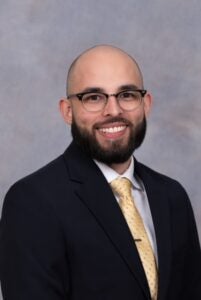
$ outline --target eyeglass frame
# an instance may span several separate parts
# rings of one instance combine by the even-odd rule
[[[82,102],[84,108],[88,111],[86,108],[82,100],[84,95],[93,93],[96,94],[101,94],[105,96],[106,97],[106,101],[105,104],[102,109],[101,109],[97,111],[89,111],[90,112],[95,112],[102,111],[107,103],[109,98],[109,97],[113,96],[117,99],[120,94],[126,92],[131,92],[131,91],[135,92],[139,92],[141,96],[141,100],[143,99],[147,92],[147,90],[143,89],[125,89],[127,90],[123,90],[117,93],[108,94],[103,92],[95,91],[88,91],[80,93],[73,94],[67,95],[67,99],[74,98],[72,97],[77,97],[78,100]],[[137,108],[136,106],[136,108],[129,110],[125,110],[127,111],[131,111]]]

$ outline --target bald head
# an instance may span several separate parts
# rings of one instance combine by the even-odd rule
[[[88,76],[92,79],[91,85],[100,85],[101,81],[100,79],[102,74],[103,77],[108,76],[110,80],[112,80],[111,76],[116,74],[120,74],[123,68],[134,75],[136,82],[137,80],[136,84],[139,88],[143,88],[143,79],[141,71],[135,59],[128,54],[124,51],[116,47],[108,45],[99,45],[86,50],[82,53],[74,60],[69,69],[67,79],[67,94],[69,94],[82,91],[77,89],[82,83],[84,77]],[[115,80],[115,77],[112,79]]]

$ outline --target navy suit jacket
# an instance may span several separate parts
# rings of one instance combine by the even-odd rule
[[[101,172],[93,161],[84,154],[73,142],[63,155],[38,171],[14,184],[7,194],[4,202],[0,230],[0,273],[2,292],[5,300],[130,300],[146,300],[151,299],[146,278],[137,251],[136,247],[120,209],[111,189]],[[201,300],[201,253],[193,214],[187,194],[178,182],[158,173],[135,161],[135,171],[144,183],[150,205],[157,241],[159,277],[159,300]]]

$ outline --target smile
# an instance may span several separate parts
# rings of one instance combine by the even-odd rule
[[[125,125],[123,126],[119,126],[104,128],[99,128],[100,131],[104,133],[115,133],[120,132],[125,130],[126,126]]]

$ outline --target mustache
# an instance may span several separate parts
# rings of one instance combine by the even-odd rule
[[[95,123],[93,127],[96,128],[96,129],[108,124],[115,123],[122,123],[126,125],[126,126],[130,126],[133,124],[130,121],[124,118],[120,117],[112,117],[106,120],[107,121]]]

